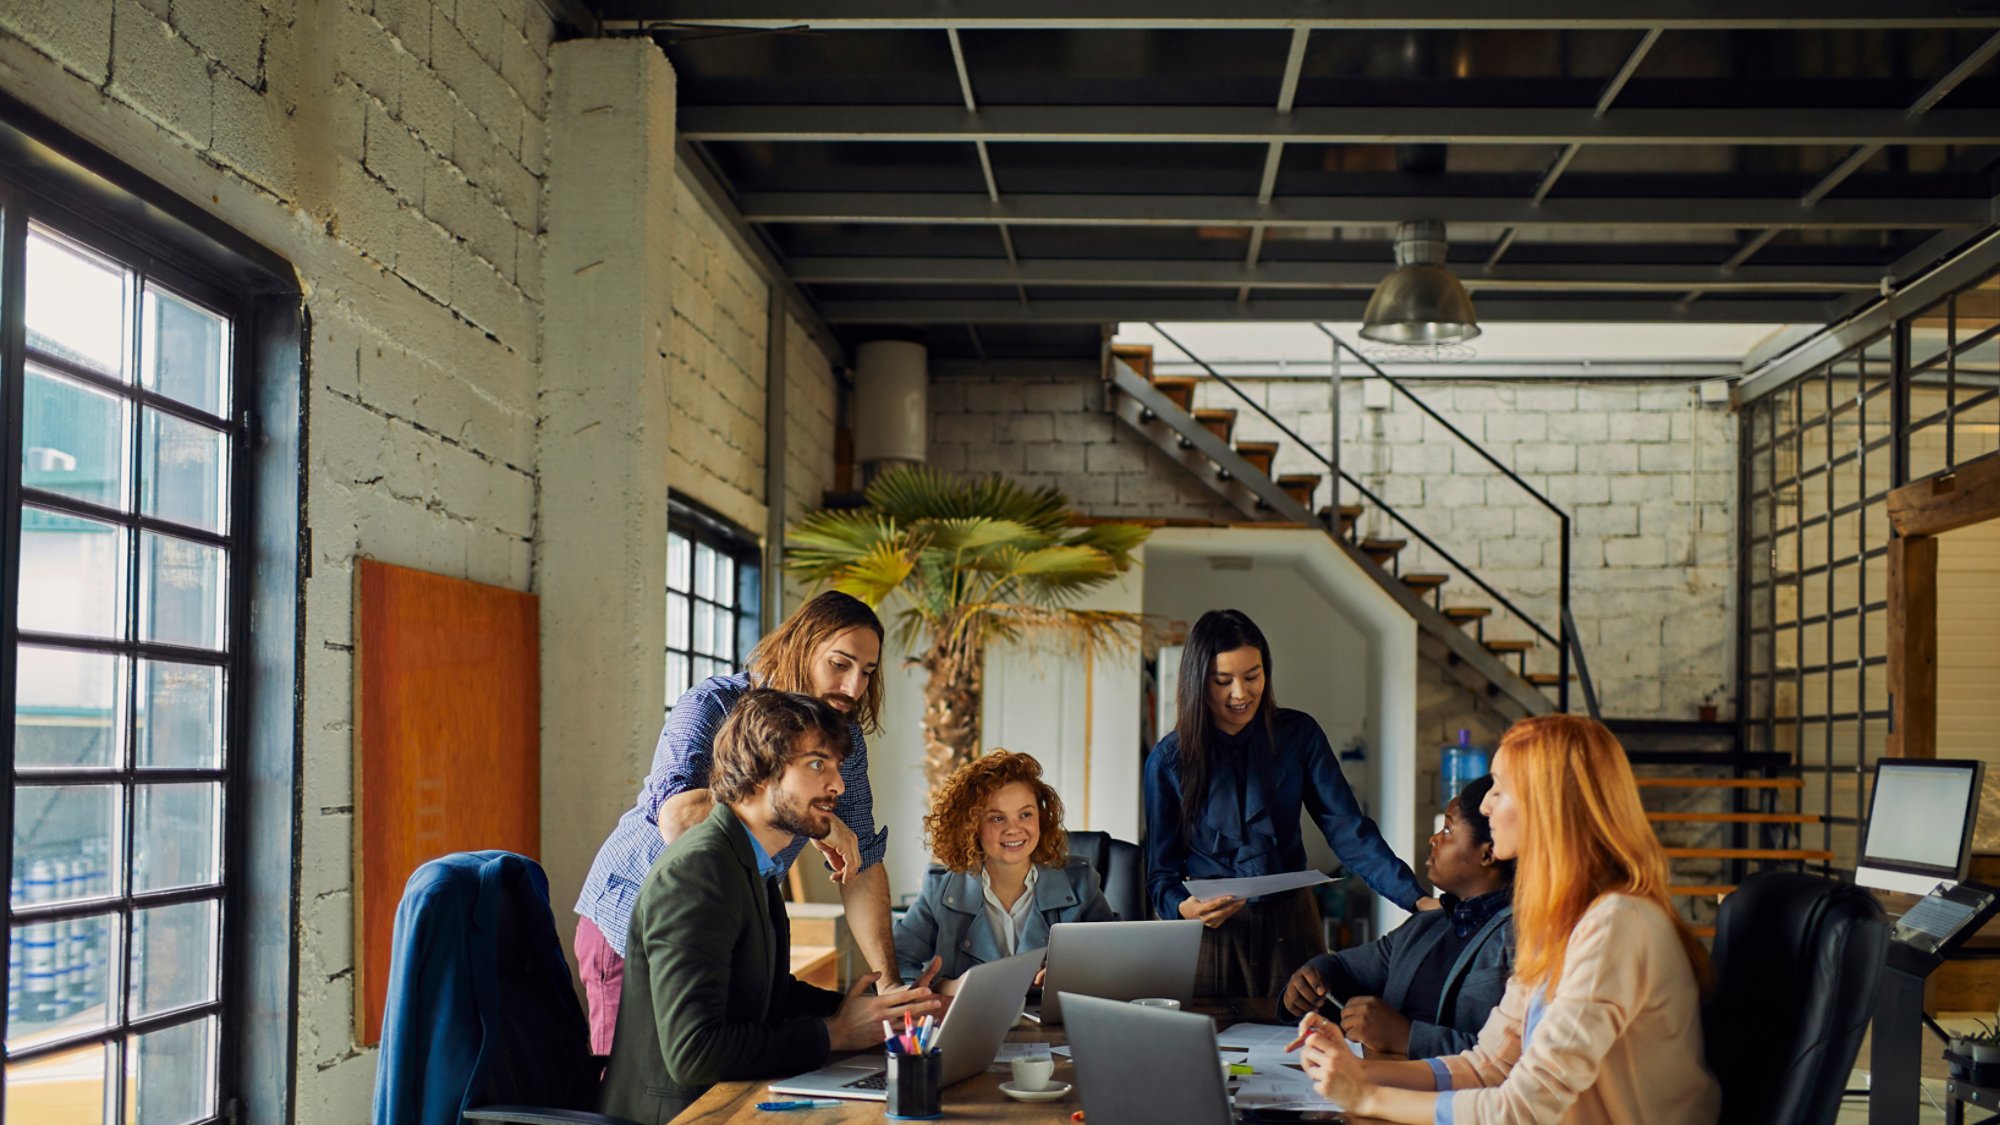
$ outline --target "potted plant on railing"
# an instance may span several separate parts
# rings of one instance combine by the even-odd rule
[[[1081,646],[1129,642],[1137,632],[1138,614],[1075,608],[1076,599],[1127,571],[1149,528],[1115,521],[1078,526],[1063,494],[1052,486],[1032,490],[999,476],[972,480],[922,466],[888,471],[867,488],[862,509],[821,509],[802,518],[787,535],[785,567],[802,578],[829,585],[876,606],[899,594],[905,606],[894,617],[899,642],[927,672],[923,725],[926,775],[932,787],[981,750],[980,709],[984,653],[994,641],[1051,640]]]
[[[1989,1066],[2000,1063],[2000,1029],[1990,1026],[1984,1021],[1977,1021],[1979,1031],[1964,1033],[1952,1036],[1948,1045],[1954,1053],[1976,1065]]]

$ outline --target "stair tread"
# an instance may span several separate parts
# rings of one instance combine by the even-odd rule
[[[1357,504],[1341,505],[1337,510],[1330,506],[1322,507],[1317,514],[1324,518],[1337,514],[1344,519],[1358,519],[1365,511],[1364,506]]]
[[[1275,454],[1279,447],[1279,442],[1246,441],[1236,443],[1235,448],[1238,453],[1264,453]],[[1192,386],[1193,380],[1187,380]]]
[[[1668,858],[1751,859],[1778,860],[1830,860],[1834,857],[1831,851],[1807,849],[1765,848],[1669,848],[1664,849]]]
[[[1476,606],[1451,606],[1443,608],[1442,613],[1449,619],[1460,621],[1473,620],[1490,616],[1493,611],[1490,607]]]
[[[1323,478],[1321,474],[1298,473],[1280,475],[1277,479],[1277,483],[1281,485],[1310,483],[1316,486]]]
[[[1160,376],[1153,380],[1155,386],[1162,388],[1172,387],[1177,389],[1181,388],[1192,389],[1197,385],[1198,380],[1190,376]]]
[[[1805,783],[1799,778],[1702,778],[1680,777],[1640,777],[1635,779],[1638,788],[1725,788],[1748,789],[1802,789]]]
[[[1563,682],[1564,677],[1554,673],[1533,672],[1528,674],[1527,679],[1531,685],[1539,687],[1557,686]],[[1576,682],[1577,677],[1573,674],[1566,678],[1572,682]]]
[[[1537,647],[1537,642],[1533,640],[1521,639],[1487,639],[1482,642],[1487,649],[1496,652],[1525,652]]]
[[[1359,545],[1365,550],[1398,551],[1408,546],[1408,539],[1373,538],[1364,538]]]
[[[1238,415],[1238,411],[1231,408],[1197,408],[1194,413],[1197,420],[1204,421],[1217,420],[1215,421],[1234,420]]]
[[[1785,824],[1808,825],[1821,823],[1819,814],[1809,813],[1763,813],[1652,811],[1646,813],[1647,820],[1658,823],[1770,824]]]
[[[1449,581],[1449,576],[1444,574],[1422,573],[1413,573],[1400,576],[1400,580],[1407,586],[1415,588],[1432,588],[1441,586]]]

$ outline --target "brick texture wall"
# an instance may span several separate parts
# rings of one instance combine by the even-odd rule
[[[0,6],[0,88],[292,262],[307,292],[307,500],[313,564],[306,595],[296,1103],[299,1125],[343,1125],[368,1119],[375,1058],[352,1037],[352,560],[359,555],[514,589],[535,589],[536,474],[551,19],[537,0],[37,0]],[[682,189],[673,332],[674,462],[659,489],[684,489],[762,533],[765,286]],[[816,499],[832,477],[831,431],[836,388],[827,358],[793,326],[789,475],[793,497]]]

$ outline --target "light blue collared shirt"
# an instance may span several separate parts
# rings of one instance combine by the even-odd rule
[[[1441,1059],[1426,1059],[1436,1079],[1436,1089],[1441,1092],[1435,1103],[1434,1125],[1455,1125],[1453,1105],[1452,1081],[1449,1070]],[[1524,1057],[1527,1052],[1535,1030],[1546,1009],[1545,987],[1537,990],[1530,1000],[1523,1026],[1520,1051]]]
[[[767,852],[754,833],[745,826],[745,831],[750,843],[760,876],[769,879],[785,871],[785,865],[781,865]]]

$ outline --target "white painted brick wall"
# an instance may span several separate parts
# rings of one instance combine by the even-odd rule
[[[1693,718],[1704,699],[1728,707],[1733,674],[1733,540],[1736,425],[1731,414],[1698,408],[1689,385],[1646,383],[1498,383],[1429,379],[1409,384],[1430,406],[1572,515],[1573,609],[1605,712],[1616,716]],[[1398,395],[1389,411],[1366,411],[1358,381],[1343,386],[1343,467],[1554,633],[1556,520],[1489,464]],[[1331,418],[1327,383],[1302,380],[1237,380],[1247,395],[1324,451]],[[1196,405],[1239,409],[1237,439],[1281,441],[1275,472],[1325,473],[1323,467],[1222,386],[1203,380]],[[1415,544],[1400,559],[1405,571],[1450,570],[1440,559]],[[1447,604],[1490,604],[1492,600],[1467,582],[1446,587]],[[1414,537],[1372,510],[1364,519],[1363,532],[1390,538]],[[1496,618],[1489,621],[1490,637],[1526,637],[1525,625]],[[1546,646],[1529,660],[1533,670],[1555,671],[1554,652]],[[1330,502],[1330,487],[1323,481],[1317,503]]]
[[[1053,485],[1065,493],[1074,508],[1089,515],[1134,518],[1189,518],[1228,521],[1244,518],[1219,500],[1185,470],[1102,409],[1102,385],[1094,371],[1084,370],[1075,375],[1025,378],[958,375],[931,379],[929,463],[939,468],[973,474],[1003,473],[1030,487]]]

